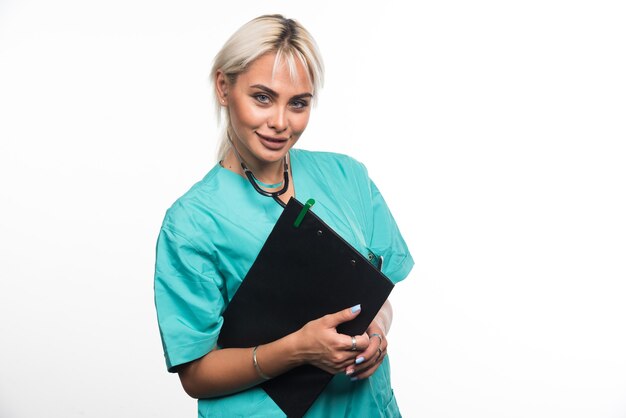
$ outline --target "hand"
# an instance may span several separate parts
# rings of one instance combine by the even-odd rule
[[[387,340],[383,330],[375,320],[368,328],[366,332],[369,338],[369,345],[363,352],[359,354],[354,363],[346,368],[346,374],[350,376],[355,380],[365,379],[371,376],[381,364],[387,351]]]
[[[320,318],[309,322],[297,332],[298,336],[298,350],[304,362],[315,366],[332,374],[343,372],[349,365],[353,365],[358,355],[370,345],[370,339],[366,333],[354,337],[356,341],[356,350],[352,350],[353,344],[353,337],[338,333],[336,327],[340,324],[354,319],[360,312],[360,305],[355,306]]]

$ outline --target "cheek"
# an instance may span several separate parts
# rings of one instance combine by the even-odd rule
[[[309,119],[310,115],[310,111],[305,113],[296,115],[296,116],[292,121],[292,128],[294,132],[295,133],[299,135],[303,132],[308,124]]]
[[[263,109],[255,106],[250,106],[243,103],[238,103],[231,109],[231,122],[238,125],[243,126],[250,128],[256,128],[261,125],[266,118],[266,116]]]

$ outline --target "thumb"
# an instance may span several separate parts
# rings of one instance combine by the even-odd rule
[[[361,310],[361,305],[359,304],[350,308],[344,309],[340,311],[333,314],[327,315],[327,318],[330,326],[335,327],[340,324],[351,320],[355,318],[359,314]]]

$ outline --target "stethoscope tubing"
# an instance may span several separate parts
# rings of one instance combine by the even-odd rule
[[[230,143],[234,153],[239,161],[245,175],[256,191],[260,194],[267,197],[272,197],[278,204],[284,208],[287,205],[278,197],[285,193],[286,193],[289,187],[289,166],[287,162],[287,157],[285,154],[283,162],[284,166],[283,177],[283,186],[279,191],[269,192],[263,189],[259,186],[258,181],[250,169],[246,165],[229,135],[227,134]]]
[[[289,174],[288,165],[285,160],[284,166],[285,164],[283,186],[279,191],[270,192],[261,188],[258,184],[257,180],[252,171],[247,168],[242,161],[241,164],[243,171],[255,190],[260,194],[267,197],[271,197],[284,208],[287,205],[278,197],[285,193],[286,193],[289,187]]]

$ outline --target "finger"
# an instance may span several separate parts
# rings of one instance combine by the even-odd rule
[[[368,378],[372,376],[380,366],[382,362],[378,362],[373,365],[367,369],[359,372],[355,372],[354,374],[349,377],[353,381],[363,380]]]
[[[381,355],[378,355],[378,349],[375,358],[354,368],[354,370],[350,374],[352,379],[356,380],[359,379],[364,379],[371,376],[377,369],[382,363],[387,351],[381,351]]]
[[[350,308],[344,309],[340,311],[333,314],[326,315],[325,318],[326,322],[329,327],[335,327],[343,322],[347,322],[353,319],[360,313],[361,309],[361,305],[359,304]]]
[[[377,350],[379,347],[379,342],[377,338],[371,339],[370,337],[368,346],[365,349],[356,359],[355,362],[357,365],[365,363],[369,361],[376,356]]]
[[[343,351],[328,359],[324,362],[325,366],[333,369],[335,373],[342,372],[346,372],[350,367],[354,368],[355,362],[355,358],[358,353],[354,353]]]
[[[370,340],[379,342],[379,343],[378,347],[382,349],[382,350],[386,350],[386,349],[388,345],[388,341],[384,335],[385,334],[373,332],[375,333],[368,334]]]
[[[357,336],[357,351],[364,351],[368,348],[371,343],[370,337],[367,333],[363,333],[361,336]]]
[[[354,358],[352,358],[347,360],[338,367],[337,368],[342,371],[347,373],[348,375],[349,373],[346,372],[351,369],[352,370],[351,374],[354,370]]]
[[[384,341],[384,337],[379,333],[373,333],[369,335],[369,338],[372,339],[377,338],[379,341],[380,342],[379,347],[382,346],[382,345]]]
[[[357,336],[350,336],[341,334],[342,339],[341,346],[344,350],[350,351],[361,352],[367,349],[370,345],[370,341],[369,336],[365,334]]]
[[[386,347],[379,346],[379,342],[377,338],[372,338],[374,339],[370,339],[370,344],[366,350],[358,356],[356,357],[353,372],[355,375],[371,367],[381,359],[382,355],[385,351]],[[386,343],[383,344],[386,346]]]

